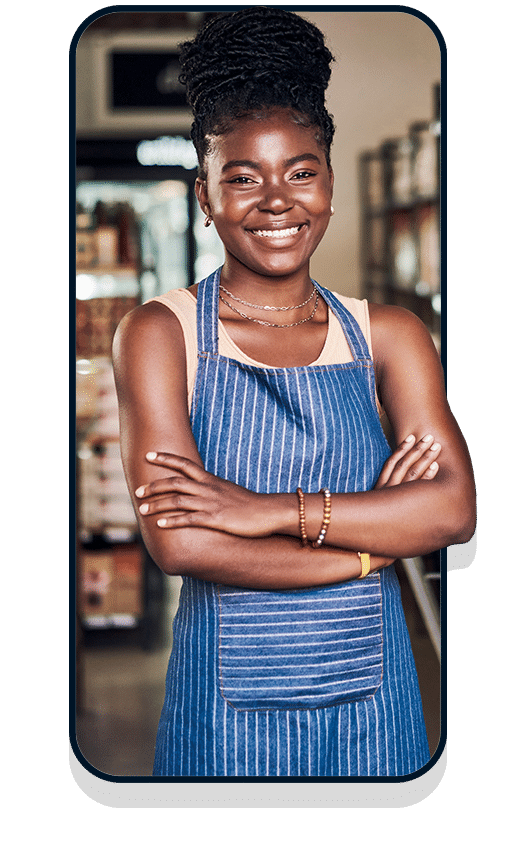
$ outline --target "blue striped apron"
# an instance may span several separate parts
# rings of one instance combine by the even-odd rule
[[[401,776],[419,770],[429,759],[419,688],[395,573],[391,566],[363,580],[301,590],[263,591],[224,586],[184,577],[179,606],[173,625],[174,642],[166,678],[166,695],[157,735],[154,777],[356,777]],[[318,286],[320,293],[343,327],[354,360],[336,365],[260,369],[218,354],[218,297],[220,269],[199,284],[197,296],[198,365],[191,411],[192,429],[205,469],[259,493],[295,492],[298,485],[311,494],[326,486],[334,493],[371,490],[390,451],[376,411],[374,367],[358,323],[332,293]]]

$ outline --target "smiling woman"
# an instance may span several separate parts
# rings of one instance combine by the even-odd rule
[[[182,49],[183,76],[195,117],[192,133],[200,166],[195,192],[209,226],[213,222],[225,247],[225,265],[189,290],[174,290],[134,310],[120,324],[113,349],[119,400],[123,462],[145,544],[162,571],[184,576],[157,742],[155,777],[398,777],[420,772],[429,758],[419,691],[393,561],[470,539],[474,529],[475,503],[472,471],[465,443],[446,402],[440,364],[429,334],[416,317],[404,311],[339,296],[310,279],[310,260],[329,223],[334,178],[329,159],[334,126],[324,104],[332,57],[320,33],[311,23],[285,10],[260,8],[219,15]],[[378,419],[383,407],[400,444],[391,452]]]

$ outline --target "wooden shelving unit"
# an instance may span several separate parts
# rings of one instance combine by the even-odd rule
[[[387,140],[376,150],[363,153],[360,158],[360,191],[362,211],[362,225],[361,246],[363,294],[369,301],[406,307],[420,317],[428,327],[439,348],[441,306],[440,283],[440,124],[438,107],[434,117],[429,121],[415,123],[410,126],[408,135],[400,139]],[[438,87],[435,91],[435,105],[439,104]]]
[[[121,318],[141,301],[140,283],[141,265],[137,223],[133,222],[133,211],[122,208],[120,218],[111,223],[98,224],[95,212],[77,211],[76,275],[85,275],[88,292],[76,298],[76,396],[77,440],[76,454],[77,516],[77,562],[78,670],[82,687],[82,648],[103,634],[108,642],[113,634],[133,633],[144,648],[149,648],[156,635],[160,618],[163,593],[163,576],[148,556],[140,536],[124,475],[120,457],[118,406],[111,361],[112,339]]]

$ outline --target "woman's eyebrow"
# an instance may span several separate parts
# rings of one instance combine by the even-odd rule
[[[321,163],[319,157],[314,153],[310,152],[308,153],[304,153],[300,155],[290,158],[283,162],[284,167],[289,167],[299,162],[309,160],[317,162],[319,164]]]
[[[260,163],[245,159],[233,159],[224,164],[221,171],[223,173],[234,167],[246,167],[252,169],[259,170],[263,167]],[[288,159],[283,162],[283,167],[287,168],[297,163],[309,160],[314,161],[320,164],[320,160],[316,154],[310,152],[294,156]]]
[[[230,161],[223,165],[221,172],[225,172],[234,167],[247,167],[253,169],[259,170],[261,166],[259,163],[248,160],[242,159],[235,159]]]

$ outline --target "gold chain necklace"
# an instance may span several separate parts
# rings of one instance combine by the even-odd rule
[[[313,290],[309,297],[302,303],[298,305],[287,307],[277,307],[266,305],[258,305],[244,300],[234,295],[221,285],[218,287],[227,295],[234,300],[246,306],[261,310],[282,311],[288,311],[304,307],[309,303],[316,293],[316,286],[314,286]]]
[[[316,292],[316,299],[314,308],[309,316],[297,322],[289,324],[277,324],[253,318],[248,316],[241,311],[234,307],[225,299],[219,293],[220,300],[240,316],[250,321],[266,326],[277,328],[289,328],[300,325],[311,320],[314,316],[318,305],[319,293]]]

